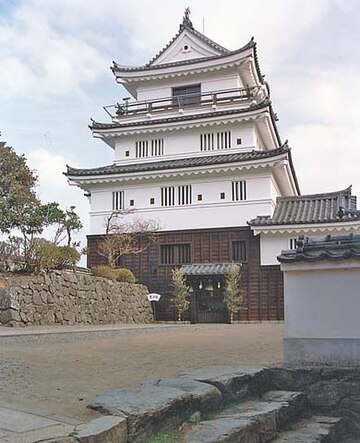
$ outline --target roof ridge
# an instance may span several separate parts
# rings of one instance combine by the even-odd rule
[[[329,197],[339,196],[343,194],[351,193],[352,186],[349,186],[348,188],[337,191],[327,192],[312,194],[305,194],[297,196],[283,196],[277,197],[278,202],[282,201],[301,200],[313,199],[315,200],[317,199],[321,199]]]
[[[142,163],[134,163],[127,165],[119,165],[113,164],[95,168],[74,168],[67,165],[67,171],[64,175],[71,175],[71,173],[75,173],[80,171],[93,172],[102,174],[107,172],[107,171],[116,173],[118,170],[129,168],[144,167],[149,169],[158,166],[158,170],[169,164],[184,168],[194,166],[186,164],[192,161],[199,161],[203,159],[204,163],[196,166],[204,166],[220,164],[226,164],[228,159],[228,163],[244,160],[261,160],[277,156],[277,155],[284,154],[289,152],[289,148],[283,147],[278,148],[267,151],[258,151],[254,150],[246,152],[229,153],[225,154],[211,155],[192,157],[184,158],[173,160],[168,160],[154,161]],[[220,162],[211,163],[215,160],[220,160]]]

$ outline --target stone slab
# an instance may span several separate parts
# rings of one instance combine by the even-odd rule
[[[89,407],[106,414],[126,416],[128,420],[128,427],[129,441],[141,441],[161,431],[175,428],[190,418],[193,413],[199,410],[207,410],[216,405],[221,405],[222,399],[221,393],[213,386],[201,383],[191,379],[176,378],[172,379],[167,379],[150,381],[141,385],[139,389],[121,389],[104,393],[97,397],[94,401],[90,403]]]
[[[263,392],[267,390],[269,386],[269,378],[267,368],[257,367],[218,366],[201,369],[192,369],[188,370],[182,374],[182,377],[190,378],[201,382],[210,384],[218,388],[221,392],[225,401],[239,401],[244,399],[249,396],[255,395]]]
[[[46,418],[59,422],[70,425],[74,426],[78,426],[84,423],[74,418],[70,417],[68,417],[56,414],[51,414],[53,415],[46,416]]]
[[[59,438],[68,435],[74,431],[74,427],[68,425],[62,424],[57,423],[56,425],[43,428],[40,428],[26,432],[18,433],[11,432],[7,436],[2,438],[1,443],[36,443],[45,441],[49,439]],[[62,443],[61,438],[60,441]]]
[[[117,416],[105,416],[103,417],[99,417],[85,424],[81,425],[76,428],[76,434],[74,434],[75,438],[81,443],[127,443],[127,422],[126,418]]]
[[[183,438],[184,443],[255,443],[259,443],[259,437],[258,424],[252,421],[251,419],[235,417],[224,417],[202,422],[184,433]]]
[[[313,416],[312,418],[300,420],[293,425],[292,429],[282,432],[277,438],[273,440],[273,443],[311,443],[328,442],[339,443],[339,438],[337,435],[337,428],[342,419],[338,418],[321,416]]]
[[[59,425],[59,422],[42,417],[32,414],[24,412],[2,407],[0,407],[0,428],[4,430],[8,430],[14,432],[21,433],[39,429],[52,426]]]
[[[241,402],[228,407],[219,413],[216,417],[237,417],[251,419],[259,424],[260,441],[270,441],[284,425],[299,417],[302,411],[304,394],[297,392],[271,391],[262,396],[260,400],[253,400]]]

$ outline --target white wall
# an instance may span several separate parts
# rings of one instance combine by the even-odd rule
[[[231,70],[224,70],[216,73],[192,75],[188,80],[183,79],[168,79],[153,81],[154,82],[148,81],[143,86],[139,85],[137,93],[137,100],[149,100],[172,97],[172,87],[191,85],[201,83],[201,93],[216,91],[217,90],[239,88],[243,86],[240,77],[234,69]]]
[[[206,128],[187,130],[180,130],[168,132],[159,132],[155,134],[142,134],[134,136],[128,136],[117,139],[115,147],[115,160],[116,164],[142,163],[145,161],[158,161],[192,156],[211,155],[218,153],[225,153],[229,150],[200,151],[200,134],[205,133],[227,131],[231,131],[231,151],[240,151],[248,149],[253,149],[255,145],[253,123],[239,123],[237,124],[231,124],[215,126],[210,126]],[[156,139],[159,138],[164,138],[164,156],[141,158],[136,158],[135,141]],[[241,145],[237,145],[237,137],[242,139]],[[126,158],[125,151],[130,151],[130,155]]]
[[[360,310],[360,262],[355,269],[345,269],[350,266],[350,261],[343,261],[343,264],[337,263],[338,268],[322,269],[313,269],[314,265],[308,264],[307,270],[299,271],[285,271],[284,289],[285,293],[285,338],[360,338],[359,314]]]
[[[270,196],[270,175],[257,175],[249,173],[245,174],[231,175],[225,177],[213,177],[189,180],[158,182],[154,184],[149,183],[107,187],[91,189],[91,234],[104,233],[105,219],[110,215],[112,208],[112,191],[124,191],[125,204],[128,208],[130,199],[135,201],[136,216],[158,220],[164,230],[186,229],[239,226],[246,226],[247,221],[255,217],[260,213],[269,213],[272,209],[272,204]],[[184,206],[161,207],[161,186],[174,186],[192,184],[192,204]],[[247,201],[232,202],[231,187],[231,180],[246,180],[247,186]],[[225,192],[225,200],[220,199],[220,193]],[[155,204],[150,206],[150,198],[155,198]],[[202,194],[202,201],[197,200],[197,194]]]

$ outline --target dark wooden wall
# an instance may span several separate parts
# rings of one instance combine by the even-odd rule
[[[255,236],[249,227],[177,231],[159,233],[157,244],[153,244],[147,249],[141,253],[122,257],[122,266],[131,269],[136,276],[139,282],[146,285],[150,292],[156,292],[163,295],[157,306],[158,320],[175,320],[175,314],[170,304],[171,292],[171,272],[175,265],[160,265],[160,244],[191,243],[192,263],[224,263],[232,261],[232,242],[240,240],[246,241],[247,249],[247,262],[242,264],[242,286],[246,294],[245,299],[246,310],[234,315],[234,320],[252,321],[271,320],[283,320],[284,316],[283,295],[283,277],[279,266],[260,266],[260,245],[259,236]],[[106,264],[106,260],[98,254],[98,243],[102,236],[88,236],[88,268],[100,264]]]

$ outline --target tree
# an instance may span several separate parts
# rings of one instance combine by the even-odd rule
[[[27,166],[25,156],[16,154],[12,147],[8,147],[3,141],[0,144],[0,232],[9,234],[14,229],[20,229],[26,243],[29,237],[37,233],[41,232],[42,220],[39,210],[41,204],[36,195],[34,189],[37,183],[37,177],[34,172]]]
[[[64,211],[60,208],[58,203],[54,202],[42,205],[35,192],[35,187],[37,183],[37,175],[27,166],[25,155],[19,155],[10,147],[0,141],[0,233],[8,234],[8,242],[3,243],[1,248],[7,260],[7,266],[11,268],[16,261],[16,269],[20,270],[29,271],[34,269],[34,249],[38,243],[37,235],[42,233],[45,227],[56,224],[57,227],[53,243],[58,246],[67,238],[67,248],[71,247],[72,234],[82,227],[81,222],[73,207]],[[73,260],[76,254],[69,250],[62,249],[56,252],[63,258],[67,254]],[[21,233],[22,239],[12,236],[13,231]]]
[[[241,278],[240,267],[233,263],[229,268],[225,278],[226,278],[225,285],[225,291],[224,302],[228,310],[230,323],[232,323],[234,313],[238,312],[242,310],[247,309],[243,306],[245,293],[240,287],[241,283]]]
[[[186,283],[186,279],[179,269],[173,269],[172,274],[173,298],[171,299],[171,303],[175,310],[177,317],[177,321],[181,321],[183,314],[188,310],[190,303],[189,299],[189,295],[190,287]]]
[[[106,258],[109,266],[115,268],[120,257],[126,254],[137,254],[145,250],[153,243],[157,242],[157,231],[159,231],[160,227],[157,221],[133,216],[130,220],[126,220],[126,216],[134,213],[134,210],[119,210],[112,213],[106,220],[105,233],[98,245],[98,253],[102,256]]]

